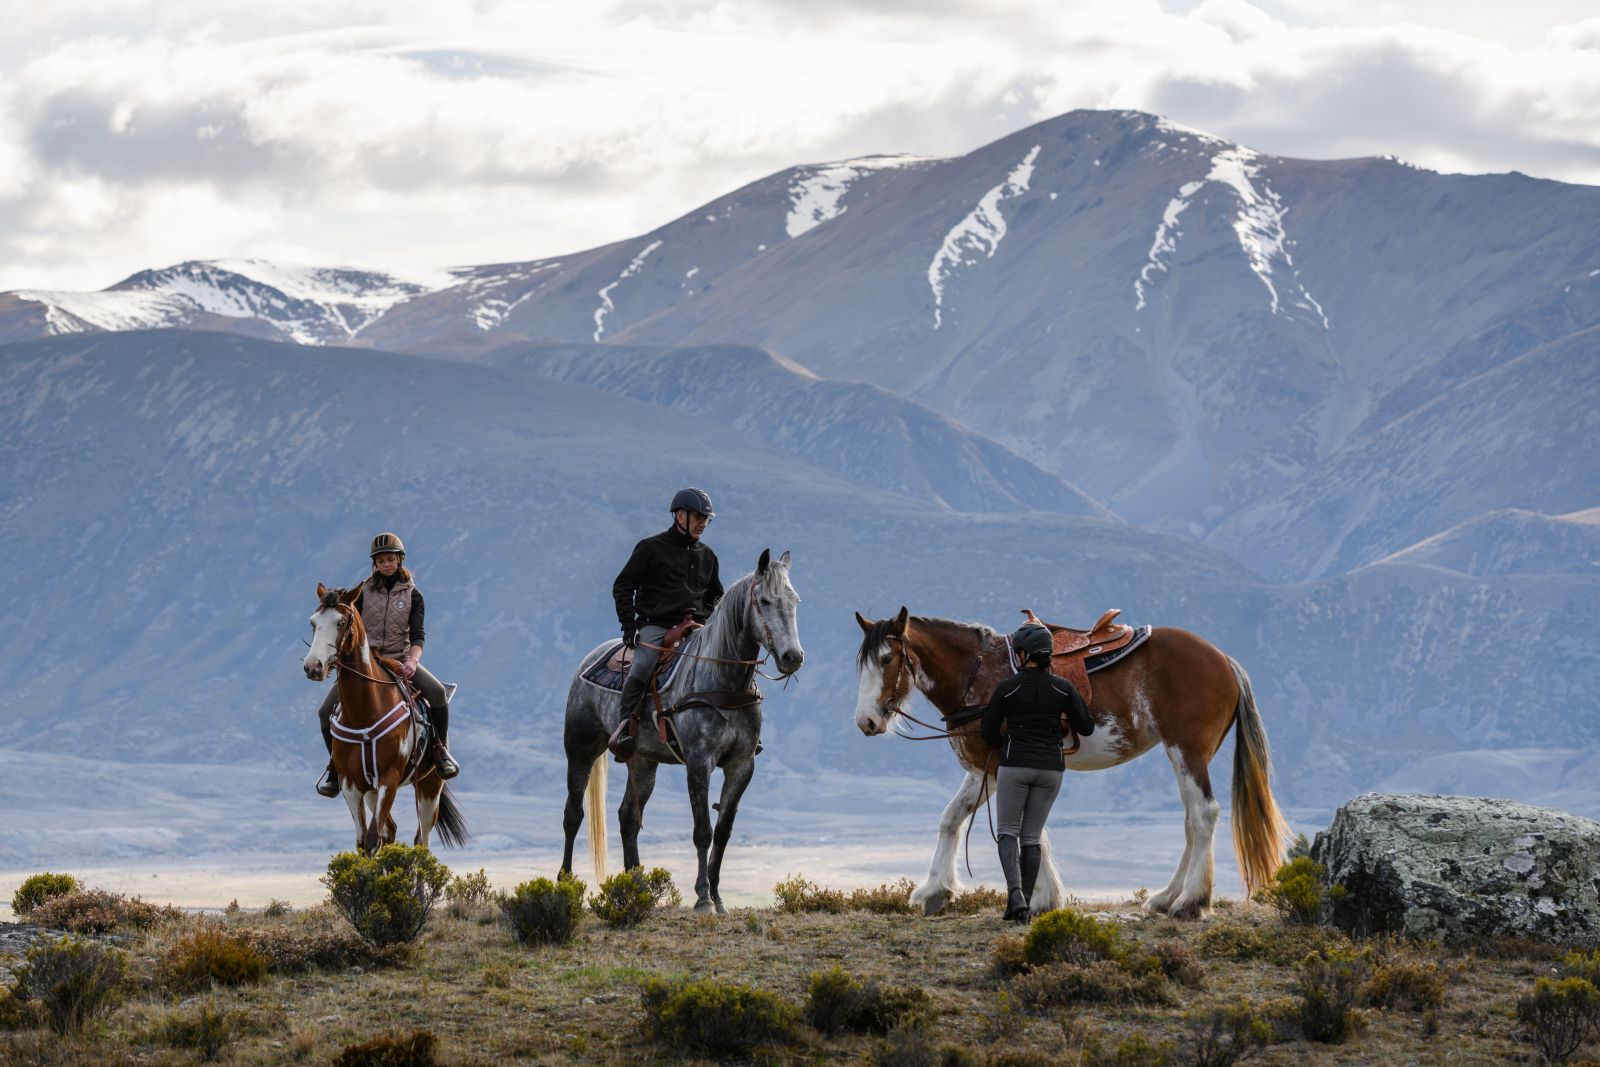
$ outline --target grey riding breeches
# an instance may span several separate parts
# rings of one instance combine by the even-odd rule
[[[630,680],[639,679],[646,687],[660,659],[661,653],[655,648],[646,648],[646,643],[659,646],[667,633],[669,628],[652,625],[643,625],[638,632],[638,645],[632,652],[631,664],[628,676]]]
[[[997,811],[996,836],[1010,835],[1017,838],[1023,846],[1038,845],[1046,820],[1061,787],[1063,771],[1001,766],[998,771],[995,796]]]

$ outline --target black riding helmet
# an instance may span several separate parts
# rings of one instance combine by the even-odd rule
[[[1029,661],[1039,660],[1048,661],[1053,648],[1053,638],[1048,628],[1041,624],[1029,622],[1025,623],[1013,632],[1010,639],[1013,649]]]
[[[690,487],[679,490],[672,499],[669,511],[685,510],[692,513],[703,514],[709,518],[714,517],[714,512],[709,494],[702,489]]]

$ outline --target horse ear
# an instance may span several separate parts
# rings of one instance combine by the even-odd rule
[[[856,610],[855,618],[864,633],[870,632],[872,624]]]
[[[353,604],[356,599],[360,596],[362,587],[360,583],[358,585],[345,590],[341,598],[342,602],[346,604]]]
[[[785,550],[779,560],[779,563],[784,566],[789,566],[791,561],[791,555],[789,550]]]
[[[757,572],[761,574],[765,574],[771,561],[770,548],[763,550],[758,562]]]
[[[319,581],[317,585],[316,594],[319,605],[325,596],[326,596],[327,590],[323,583]]]
[[[906,606],[902,606],[892,625],[892,630],[896,633],[904,635],[909,617],[908,609]]]

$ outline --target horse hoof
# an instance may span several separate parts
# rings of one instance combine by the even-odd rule
[[[708,899],[701,899],[696,902],[693,910],[697,913],[711,913],[714,909],[713,903]]]
[[[720,899],[715,899],[714,904],[715,912],[720,916],[724,916],[728,913]]]
[[[946,892],[939,892],[930,896],[923,901],[924,917],[931,917],[936,915],[944,909],[950,898],[950,894]]]

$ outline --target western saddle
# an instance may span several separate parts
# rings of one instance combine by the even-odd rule
[[[1051,668],[1053,673],[1072,682],[1087,705],[1092,701],[1092,690],[1085,661],[1090,657],[1102,655],[1123,647],[1131,641],[1135,632],[1132,626],[1114,621],[1121,609],[1109,609],[1088,629],[1080,630],[1049,623],[1037,617],[1030,609],[1024,608],[1023,612],[1029,622],[1046,626],[1052,633],[1053,639]]]
[[[656,709],[656,728],[661,741],[682,763],[682,753],[669,720],[671,714],[677,708],[663,708],[658,683],[667,676],[669,666],[676,657],[686,636],[703,625],[687,615],[681,622],[667,631],[660,642],[660,657],[648,684],[644,697],[618,725],[608,740],[608,747],[618,762],[626,762],[636,752],[643,700],[654,701]],[[620,673],[627,673],[631,660],[625,647],[619,647],[612,658]]]

